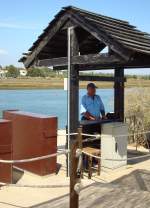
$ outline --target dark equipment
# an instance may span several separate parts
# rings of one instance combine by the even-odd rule
[[[82,133],[89,134],[101,134],[101,124],[117,121],[117,119],[113,117],[115,115],[112,113],[107,113],[108,116],[109,114],[113,116],[108,118],[107,116],[108,119],[94,120],[96,121],[88,120],[84,120],[80,121],[80,126],[82,129]],[[100,147],[100,140],[101,139],[90,142],[84,144],[86,145],[83,144],[83,146],[85,146],[94,147],[99,149]],[[83,142],[87,137],[88,136],[83,136]]]

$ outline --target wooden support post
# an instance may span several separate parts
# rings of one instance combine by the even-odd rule
[[[81,149],[82,151],[83,147],[83,140],[82,136],[83,138],[82,134],[83,130],[81,125],[78,129],[78,145],[79,149]],[[81,171],[81,178],[83,178],[83,159],[82,157]]]
[[[75,190],[74,189],[75,185],[78,181],[77,174],[77,167],[79,158],[76,157],[76,151],[78,147],[78,143],[77,138],[75,141],[71,142],[71,146],[70,148],[71,152],[70,157],[70,206],[68,207],[73,208],[78,208],[79,206],[79,197]]]
[[[116,80],[114,84],[114,110],[116,117],[120,119],[120,121],[124,122],[124,69],[122,68],[116,68],[115,71],[115,80]],[[117,80],[121,79],[120,80],[120,81]]]
[[[68,31],[68,77],[69,81],[68,86],[69,90],[68,109],[68,131],[72,133],[73,132],[77,132],[78,125],[79,103],[79,84],[78,73],[78,69],[75,64],[74,66],[72,63],[72,58],[74,55],[78,55],[79,51],[79,48],[77,39],[75,31],[75,28],[69,26]],[[74,187],[77,182],[77,172],[76,174],[77,168],[78,158],[76,158],[76,149],[78,148],[78,144],[77,137],[75,136],[70,136],[70,139],[69,144],[71,153],[70,154],[70,208],[78,208],[79,206],[79,197],[77,193],[75,192]]]
[[[82,133],[82,127],[81,125],[78,129],[78,138],[79,148],[82,149],[83,148],[83,144]]]

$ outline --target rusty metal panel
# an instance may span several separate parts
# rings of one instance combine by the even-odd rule
[[[12,158],[12,122],[8,120],[0,119],[0,159],[7,160],[11,160]],[[0,182],[9,183],[13,182],[12,181],[12,166],[13,165],[9,164],[0,163]]]
[[[30,113],[19,111],[4,111],[2,116],[6,119],[8,119],[12,120],[13,126],[13,159],[22,159],[36,157],[54,153],[56,153],[57,149],[57,117],[50,117],[38,114]],[[54,158],[46,159],[38,161],[28,163],[20,164],[16,164],[14,165],[18,167],[40,175],[45,175],[56,172],[57,159],[55,156]]]

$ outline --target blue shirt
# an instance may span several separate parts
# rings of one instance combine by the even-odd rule
[[[91,115],[97,118],[101,117],[100,116],[100,115],[104,115],[105,114],[105,110],[104,105],[99,95],[94,95],[94,97],[92,97],[87,94],[82,97],[81,106],[81,115],[86,112],[88,111]]]

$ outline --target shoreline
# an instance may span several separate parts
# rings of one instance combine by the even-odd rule
[[[7,79],[0,79],[0,90],[29,90],[29,89],[33,90],[43,89],[43,90],[48,89],[63,89],[64,87],[64,83],[63,78],[9,78]],[[138,79],[133,79],[129,78],[125,84],[126,89],[127,88],[144,87],[150,87],[150,80]],[[108,89],[113,88],[114,83],[112,82],[93,82],[101,89]],[[82,89],[86,88],[88,82],[86,81],[82,81],[84,82],[80,82],[80,88]]]

